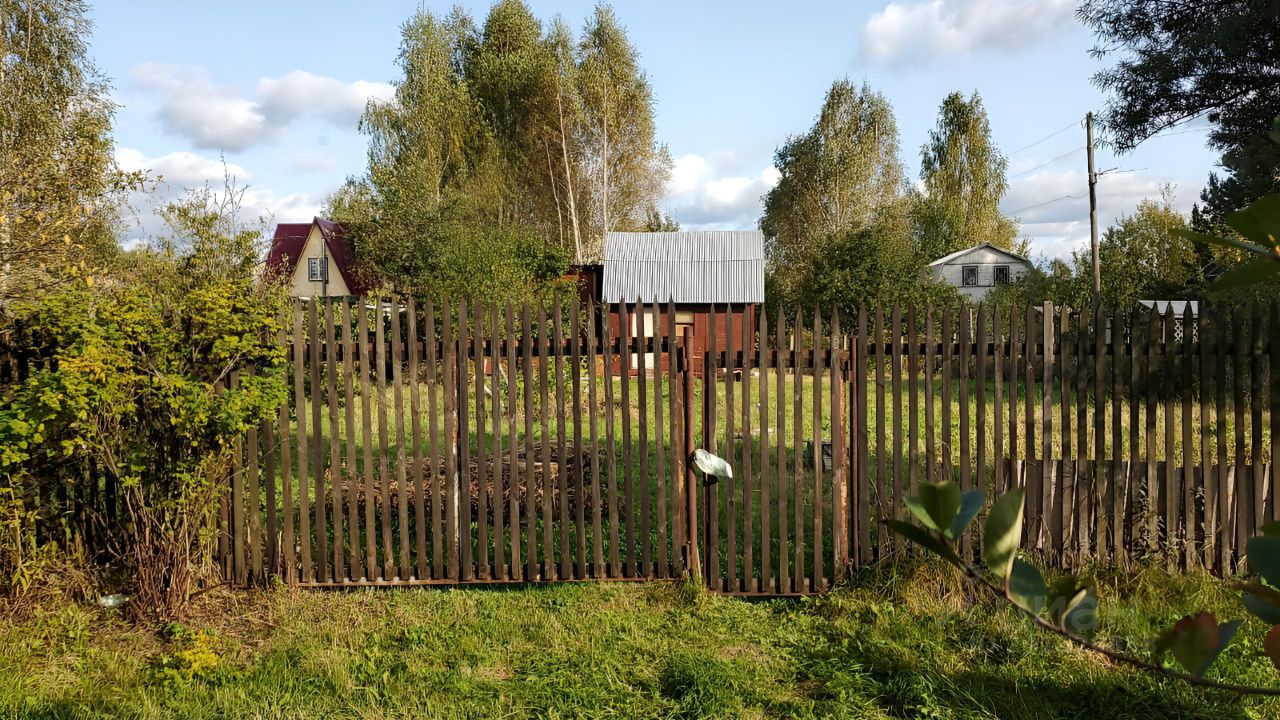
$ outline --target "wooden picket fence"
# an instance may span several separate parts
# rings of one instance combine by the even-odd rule
[[[818,592],[839,582],[850,570],[906,549],[879,521],[908,515],[902,501],[923,483],[950,477],[993,496],[1020,485],[1028,488],[1024,547],[1044,562],[1066,567],[1147,559],[1227,573],[1237,569],[1245,539],[1278,517],[1280,412],[1269,411],[1280,394],[1280,359],[1271,351],[1280,332],[1280,307],[1211,308],[1197,317],[1034,307],[863,308],[855,317],[808,315],[790,319],[729,315],[700,357],[678,329],[671,305],[529,304],[517,307],[404,298],[299,302],[281,339],[288,349],[293,401],[244,439],[223,508],[219,555],[227,576],[242,584],[275,576],[302,586],[424,585],[677,577],[693,567],[714,591],[782,595]],[[687,458],[699,446],[729,459],[735,476],[712,482],[696,474]],[[961,551],[977,554],[977,534],[962,540]]]

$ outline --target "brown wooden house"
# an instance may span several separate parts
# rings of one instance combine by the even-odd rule
[[[610,306],[610,328],[615,337],[620,336],[620,304],[660,303],[656,327],[652,312],[637,317],[629,306],[632,335],[651,334],[667,327],[667,302],[673,302],[678,337],[688,327],[691,331],[694,368],[700,367],[708,342],[714,307],[716,345],[719,351],[741,351],[753,347],[753,338],[742,335],[744,316],[749,327],[756,327],[756,312],[764,301],[764,265],[763,234],[757,231],[692,231],[688,232],[613,232],[606,234],[603,264],[598,271],[598,300]],[[733,347],[728,346],[725,324],[734,322]],[[663,360],[649,357],[644,364],[651,369]],[[635,358],[631,367],[638,368],[640,358]]]

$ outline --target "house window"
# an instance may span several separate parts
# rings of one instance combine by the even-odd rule
[[[979,275],[977,266],[962,266],[962,285],[966,287],[974,287],[978,286],[978,277]]]
[[[994,267],[994,280],[996,285],[1002,285],[1011,283],[1010,267],[1006,265],[999,265]]]
[[[308,273],[309,281],[314,282],[322,282],[327,280],[327,268],[323,258],[315,257],[308,259]]]
[[[694,317],[692,312],[686,311],[677,311],[675,316],[676,334],[677,339],[683,337],[684,330],[688,328],[692,334],[694,327]]]

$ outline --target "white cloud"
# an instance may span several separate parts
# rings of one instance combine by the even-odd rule
[[[298,119],[308,116],[318,117],[340,126],[353,126],[369,98],[388,98],[393,91],[390,85],[359,80],[350,84],[297,69],[279,78],[263,78],[258,81],[255,98],[245,97],[234,87],[215,84],[204,69],[152,63],[134,67],[133,77],[144,90],[160,94],[162,98],[156,116],[165,132],[185,138],[198,148],[238,151],[269,141]]]
[[[242,166],[219,159],[186,152],[174,152],[156,157],[148,157],[136,149],[121,147],[116,149],[115,158],[121,169],[146,171],[157,183],[150,192],[133,194],[130,199],[131,220],[120,241],[127,247],[162,236],[168,230],[157,213],[160,207],[182,196],[189,189],[207,187],[220,194],[228,177],[237,189],[243,192],[240,201],[240,220],[251,224],[261,219],[269,223],[307,221],[320,213],[324,197],[306,193],[278,194],[269,189],[257,187],[252,184],[252,174]]]
[[[1078,171],[1043,171],[1012,181],[1009,190],[1001,204],[1001,210],[1020,219],[1020,234],[1030,238],[1033,252],[1051,257],[1065,257],[1088,242],[1090,230],[1087,175]],[[1103,232],[1121,217],[1134,212],[1139,202],[1147,198],[1157,198],[1170,179],[1138,173],[1118,173],[1101,176],[1097,189],[1099,233]],[[1194,191],[1178,192],[1175,184],[1174,209],[1188,214],[1195,199]]]
[[[215,158],[204,157],[188,152],[173,152],[150,159],[136,149],[122,147],[116,150],[115,159],[122,169],[128,171],[146,171],[154,178],[161,177],[166,185],[180,189],[202,186],[209,182],[221,182],[227,174],[242,183],[249,181],[251,176],[242,166]]]
[[[881,10],[871,15],[863,27],[861,47],[864,59],[894,65],[928,61],[943,55],[964,55],[979,49],[990,48],[1005,51],[1017,50],[1035,44],[1072,21],[1077,0],[907,0],[891,2]]]
[[[685,227],[691,229],[755,229],[762,210],[761,197],[776,184],[779,176],[777,170],[771,166],[755,174],[747,174],[739,171],[734,156],[727,155],[709,159],[695,154],[688,154],[677,158],[667,190],[667,203],[674,217]]]
[[[330,171],[336,168],[336,162],[331,155],[308,151],[296,153],[290,160],[290,167],[300,173],[313,173]]]
[[[262,78],[257,85],[257,91],[264,113],[283,122],[288,122],[307,113],[314,113],[340,125],[351,125],[357,121],[370,97],[387,101],[393,94],[394,90],[390,84],[359,81],[347,84],[333,78],[315,75],[304,70],[295,70],[279,78]]]

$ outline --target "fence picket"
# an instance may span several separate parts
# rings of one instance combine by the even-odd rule
[[[615,442],[614,416],[615,408],[613,382],[616,364],[621,362],[615,358],[613,347],[612,316],[608,308],[602,308],[604,337],[603,345],[604,361],[604,384],[607,461],[609,525],[609,556],[608,577],[617,577],[621,575],[620,559],[619,516],[616,467],[617,449]]]
[[[786,367],[787,363],[784,316],[780,308],[776,318],[775,328],[776,338],[775,353],[776,397],[775,401],[776,419],[775,435],[777,440],[776,451],[776,473],[778,561],[776,592],[785,594],[792,592],[789,572],[788,513],[788,479],[786,475],[787,464],[785,394],[784,388]]]
[[[501,365],[503,359],[500,329],[502,312],[498,305],[492,303],[487,306],[490,319],[489,338],[489,369],[491,408],[491,480],[493,528],[493,578],[500,580],[510,579],[510,567],[507,563],[506,542],[506,512],[511,501],[512,489],[505,481],[508,473],[504,473],[503,430],[502,420],[504,412],[500,382],[502,378]]]
[[[302,582],[313,582],[309,514],[309,497],[308,486],[310,482],[309,467],[310,455],[308,451],[307,406],[306,382],[308,357],[311,351],[311,340],[305,329],[303,306],[298,304],[295,314],[295,331],[294,342],[295,370],[296,426],[298,453],[298,480],[296,509],[298,514],[297,530],[300,541],[301,566],[298,579]]]
[[[557,578],[565,580],[572,578],[570,536],[569,499],[567,471],[568,458],[565,433],[566,419],[565,410],[564,357],[563,353],[564,341],[562,306],[560,296],[556,294],[553,301],[553,326],[552,330],[553,352],[554,393],[556,408],[556,487],[558,491],[558,500],[553,514],[559,521],[559,537]]]
[[[643,303],[638,302],[635,306],[634,321],[637,330],[636,339],[640,351],[635,355],[637,362],[637,416],[639,448],[638,476],[640,480],[637,489],[639,495],[640,515],[640,526],[639,535],[641,560],[640,565],[640,576],[645,577],[652,577],[651,508],[649,465],[649,449],[648,354],[645,350],[651,334],[645,320],[646,314]]]
[[[343,468],[343,476],[346,486],[348,541],[346,568],[348,579],[356,580],[364,576],[360,550],[359,503],[357,455],[358,451],[356,440],[358,434],[355,422],[355,376],[359,372],[355,360],[356,348],[353,335],[352,303],[344,300],[342,319],[345,420],[347,456]]]
[[[599,412],[597,384],[597,325],[602,320],[593,301],[587,307],[587,328],[588,404],[591,467],[592,535],[592,548],[593,554],[592,577],[599,578],[605,577],[604,566],[604,542],[602,528],[602,499],[599,454],[598,421],[597,416]],[[604,369],[605,382],[609,383],[609,369],[606,362]],[[613,408],[609,407],[605,412],[610,416]],[[674,422],[674,411],[672,417]]]
[[[759,327],[757,353],[759,369],[759,435],[760,457],[759,483],[760,487],[760,575],[758,588],[760,592],[771,593],[776,592],[771,556],[773,532],[770,515],[771,507],[771,496],[770,489],[772,478],[770,471],[769,404],[769,373],[771,357],[768,346],[769,334],[767,312],[762,308],[759,313]]]
[[[855,352],[851,365],[851,380],[854,384],[853,398],[855,425],[849,431],[856,436],[855,501],[856,509],[854,515],[855,528],[858,541],[858,560],[862,565],[872,561],[871,524],[868,473],[868,430],[866,421],[868,402],[867,393],[868,317],[865,305],[860,305],[854,335],[856,342]],[[927,381],[932,385],[932,376]]]
[[[704,349],[703,382],[704,409],[703,416],[703,448],[714,454],[719,452],[717,437],[719,426],[717,395],[719,361],[719,348],[717,334],[717,312],[714,304],[710,307],[707,317],[707,337]],[[720,527],[719,482],[703,483],[702,491],[706,518],[704,522],[707,540],[704,557],[706,572],[707,586],[723,590],[722,577],[720,569],[721,556],[719,539]]]
[[[406,437],[404,411],[404,385],[403,370],[404,350],[402,336],[401,303],[393,298],[388,304],[390,316],[392,375],[396,441],[396,484],[397,522],[396,535],[398,554],[397,577],[404,579],[411,578],[408,519],[408,504],[406,458]]]
[[[294,497],[293,492],[293,466],[289,427],[291,420],[291,413],[287,403],[282,403],[278,413],[280,468],[281,521],[282,533],[280,542],[282,558],[282,566],[278,569],[285,584],[294,584],[297,580],[295,561],[295,540],[293,516]],[[278,340],[285,348],[289,330],[287,325],[293,313],[285,313],[278,335]],[[300,343],[295,343],[292,348],[295,356],[300,352]],[[297,374],[296,367],[286,367],[286,372],[291,371],[296,379]],[[287,356],[285,365],[292,366]],[[219,533],[220,539],[224,535]],[[227,555],[224,549],[223,556]]]
[[[575,578],[582,579],[587,577],[587,554],[584,469],[582,447],[582,415],[583,411],[582,396],[581,369],[582,360],[581,345],[582,332],[580,324],[579,303],[575,302],[572,306],[570,316],[571,336],[571,370],[572,386],[573,436],[574,522],[576,546]],[[498,433],[496,424],[494,434],[496,439]]]
[[[754,561],[755,535],[753,481],[752,411],[751,390],[752,349],[755,345],[752,323],[753,313],[745,307],[741,317],[743,367],[741,373],[742,433],[742,470],[741,474],[743,530],[742,535],[742,593],[758,593]],[[763,362],[757,362],[756,366],[763,373]]]
[[[521,493],[521,482],[529,483],[527,473],[521,472],[520,459],[520,439],[517,433],[518,411],[517,378],[519,371],[516,348],[515,312],[509,300],[505,306],[505,328],[504,340],[507,374],[507,405],[506,409],[508,438],[508,527],[510,535],[510,578],[517,581],[526,579],[522,563],[521,526],[521,503],[523,499]],[[593,457],[595,452],[593,420]],[[592,408],[596,407],[593,393]],[[592,377],[594,392],[594,371]],[[525,376],[527,385],[527,372]]]
[[[490,538],[489,529],[490,483],[489,456],[486,432],[487,424],[485,394],[485,380],[486,368],[484,306],[478,303],[474,307],[474,318],[471,342],[474,380],[475,418],[475,463],[474,488],[476,507],[474,522],[476,528],[475,553],[476,577],[480,579],[490,579],[492,571],[490,561],[489,542]]]
[[[732,305],[726,305],[724,314],[725,322],[725,441],[722,454],[732,467],[741,468],[737,462],[735,434],[735,370],[734,335]],[[740,592],[737,569],[738,558],[737,535],[738,528],[737,505],[734,478],[723,478],[726,516],[725,573],[725,587],[728,592]]]
[[[322,344],[321,325],[318,315],[319,300],[313,299],[308,305],[308,332],[310,347],[309,387],[311,395],[311,444],[312,454],[310,461],[314,484],[314,493],[307,503],[308,513],[311,517],[311,528],[314,533],[315,562],[314,576],[317,583],[330,580],[327,558],[327,536],[325,518],[325,494],[324,439],[322,425],[322,400],[323,392],[321,381]]]
[[[680,429],[678,425],[680,418],[679,394],[681,390],[678,384],[676,343],[677,335],[675,303],[668,299],[666,311],[665,337],[667,344],[668,392],[668,436],[670,459],[671,480],[668,484],[671,552],[670,574],[675,577],[683,572],[682,554],[683,540],[683,526],[680,521],[683,503],[682,476],[679,469],[682,461],[680,449]]]
[[[551,410],[549,399],[548,359],[551,350],[545,303],[539,303],[537,318],[539,416],[541,469],[540,478],[540,491],[542,526],[542,554],[541,577],[545,580],[556,579],[556,568],[554,562],[555,543],[553,515],[556,497],[555,488],[556,478],[552,477],[550,451],[552,439],[549,429],[549,423]]]
[[[1189,569],[1195,564],[1198,553],[1196,531],[1197,526],[1196,499],[1198,495],[1195,480],[1195,456],[1193,444],[1193,426],[1192,397],[1195,385],[1193,335],[1193,316],[1187,303],[1182,319],[1182,344],[1181,348],[1182,384],[1180,390],[1182,402],[1181,426],[1182,452],[1181,484],[1183,509],[1182,526],[1183,567]]]
[[[330,515],[332,522],[332,581],[341,581],[346,575],[345,568],[344,537],[342,524],[343,512],[341,485],[341,439],[336,376],[338,362],[335,329],[335,317],[336,300],[326,300],[325,321],[325,376],[328,413],[329,478],[331,482],[330,497],[331,502]],[[318,519],[317,532],[323,535],[329,535],[329,529]]]
[[[867,520],[876,526],[876,558],[883,558],[894,549],[894,536],[881,526],[880,519],[896,516],[891,491],[891,483],[887,480],[886,405],[885,348],[884,317],[882,307],[877,306],[875,311],[874,328],[871,337],[871,353],[874,364],[876,391],[876,428],[875,451],[876,456],[875,497],[875,511]],[[949,418],[949,394],[944,385],[943,413],[945,418]],[[948,422],[944,419],[943,427],[948,427]],[[947,366],[944,354],[944,373]],[[781,397],[781,386],[778,393]]]
[[[445,530],[444,546],[446,578],[460,581],[459,512],[460,481],[461,470],[459,466],[459,417],[457,409],[457,384],[462,381],[457,377],[459,344],[454,332],[453,308],[446,299],[442,308],[441,346],[443,350],[443,378],[444,432],[441,451],[445,458],[443,486],[445,516],[443,522]]]
[[[1002,312],[999,304],[993,304],[991,308],[992,366],[993,401],[992,408],[993,421],[992,426],[992,495],[1001,495],[1009,491],[1010,487],[1006,477],[1004,421],[1004,359],[1007,349],[1002,321]]]
[[[810,592],[815,592],[824,587],[823,555],[824,551],[823,524],[823,459],[824,455],[822,433],[822,385],[823,373],[821,367],[822,344],[820,340],[822,333],[822,320],[820,311],[815,311],[810,343],[810,362],[812,377],[812,426],[811,430],[813,457],[814,480],[812,502],[812,572],[809,588]]]
[[[372,427],[373,395],[370,389],[370,374],[377,370],[377,366],[371,361],[372,355],[369,342],[368,309],[363,301],[357,305],[357,323],[360,340],[360,371],[363,459],[359,494],[364,505],[364,528],[365,550],[364,579],[373,580],[378,576],[377,571],[374,530],[374,473]]]
[[[621,370],[621,418],[620,427],[622,446],[622,496],[619,510],[623,515],[622,521],[625,526],[622,533],[624,537],[623,548],[624,577],[636,578],[635,519],[634,511],[635,505],[631,429],[631,400],[630,396],[632,347],[631,313],[626,302],[620,305],[619,327]]]
[[[448,453],[440,445],[439,397],[438,364],[442,361],[436,350],[445,339],[444,333],[437,331],[434,301],[429,299],[426,306],[426,327],[424,335],[426,350],[427,383],[429,462],[431,509],[431,578],[438,580],[442,578],[444,543],[443,534],[445,486],[446,474],[442,473],[442,467],[448,467],[442,458]],[[368,421],[366,416],[365,426],[367,434]],[[366,336],[361,329],[362,338]]]

